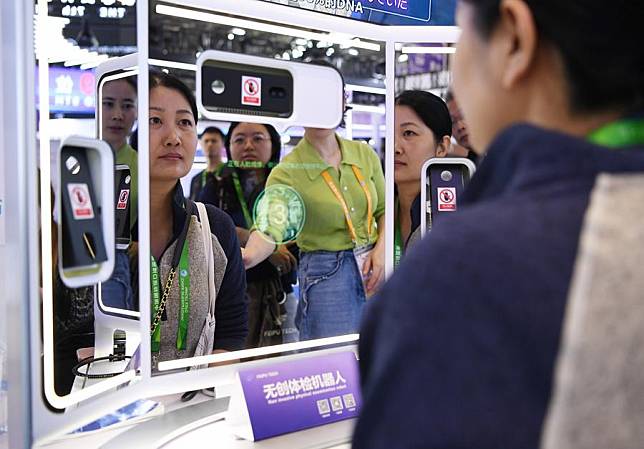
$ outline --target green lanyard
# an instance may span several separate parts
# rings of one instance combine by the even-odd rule
[[[588,136],[588,140],[596,144],[611,148],[621,148],[644,144],[644,119],[636,119],[625,119],[614,122],[604,126],[594,131]]]
[[[179,327],[176,340],[176,348],[179,350],[185,350],[186,346],[190,309],[190,284],[189,261],[189,249],[188,240],[184,239],[179,265],[179,281],[180,299],[179,322]],[[160,288],[160,278],[159,269],[156,260],[151,255],[151,285],[153,305],[152,316],[153,318],[159,309],[161,301]],[[158,352],[160,348],[160,335],[161,327],[159,323],[152,336],[152,352]]]
[[[245,228],[250,229],[253,223],[246,201],[244,197],[239,177],[238,173],[235,171],[233,171],[232,177],[238,200],[242,209],[242,210],[246,224]]]
[[[395,210],[397,214],[395,221],[394,259],[394,268],[397,268],[400,262],[403,252],[402,233],[400,223],[400,217],[399,202],[397,197],[396,199],[395,206]]]
[[[205,185],[207,180],[207,176],[209,173],[213,173],[215,172],[210,172],[206,170],[205,169],[202,173],[201,178],[201,187],[202,189]]]

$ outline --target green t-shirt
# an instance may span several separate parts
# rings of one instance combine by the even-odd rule
[[[353,245],[342,207],[337,199],[321,175],[325,170],[329,170],[330,175],[347,203],[358,238],[358,246],[375,242],[379,237],[376,222],[385,212],[385,181],[379,158],[373,149],[364,143],[343,139],[336,135],[342,154],[342,158],[339,171],[326,163],[312,145],[304,137],[300,142],[272,171],[267,182],[267,186],[283,184],[291,187],[299,193],[304,202],[306,210],[306,219],[301,232],[297,238],[297,243],[302,251],[314,251],[318,250],[337,251],[351,249]],[[371,196],[374,216],[371,232],[368,236],[367,198],[352,169],[353,164],[361,170]]]
[[[126,144],[117,151],[115,163],[118,165],[126,165],[130,168],[131,183],[129,200],[130,202],[130,227],[134,228],[138,215],[138,154],[130,145]]]

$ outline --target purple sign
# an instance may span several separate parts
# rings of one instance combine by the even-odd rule
[[[94,90],[95,76],[92,70],[83,70],[75,68],[49,66],[49,105],[51,113],[70,113],[91,115],[95,113],[95,95]],[[38,72],[36,67],[36,93],[37,105],[39,105],[39,93]]]
[[[255,441],[308,428],[356,417],[360,409],[361,401],[357,363],[354,352],[342,352],[276,364],[254,369],[243,370],[239,373]]]

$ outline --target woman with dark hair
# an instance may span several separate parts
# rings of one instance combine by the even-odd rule
[[[253,226],[253,207],[259,195],[263,192],[270,172],[279,161],[281,150],[281,137],[272,125],[243,122],[233,122],[230,127],[225,139],[225,146],[228,158],[228,162],[218,178],[211,179],[199,196],[200,201],[217,206],[231,216],[236,227],[239,239],[242,245],[246,244],[250,230]],[[293,327],[287,328],[285,321],[285,302],[287,294],[292,292],[291,285],[295,283],[296,258],[285,245],[280,245],[274,253],[265,261],[254,267],[247,270],[246,275],[249,304],[249,331],[246,341],[246,347],[250,348],[282,343],[286,336],[294,333]]]
[[[456,19],[462,30],[453,65],[455,94],[468,123],[473,149],[487,154],[465,192],[457,212],[434,225],[432,233],[406,256],[400,267],[367,308],[361,330],[359,354],[364,405],[354,433],[354,448],[537,448],[553,385],[553,375],[580,234],[593,187],[599,174],[644,173],[644,30],[641,25],[644,9],[642,1],[620,0],[609,3],[598,0],[461,0]]]
[[[420,222],[420,210],[421,172],[423,164],[428,160],[435,157],[446,157],[449,151],[452,123],[446,104],[440,97],[428,92],[416,90],[402,92],[395,100],[395,138],[394,179],[396,187],[395,228],[395,265],[398,265],[403,253],[411,242],[417,240]]]
[[[238,241],[232,219],[212,205],[200,210],[193,201],[185,199],[179,180],[191,170],[197,144],[197,109],[193,94],[179,79],[161,72],[151,72],[150,77],[149,116],[150,198],[150,244],[151,248],[152,336],[153,366],[160,361],[239,349],[243,348],[247,330],[247,307],[245,299],[245,275]]]

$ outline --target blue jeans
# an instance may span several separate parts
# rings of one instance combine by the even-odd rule
[[[300,263],[298,269],[299,293],[300,298],[295,321],[300,333],[300,341],[354,333],[358,331],[360,321],[365,300],[365,294],[358,268],[351,250],[343,251],[318,251],[301,253]]]
[[[116,250],[114,270],[111,277],[105,282],[101,284],[102,301],[104,305],[115,308],[131,310],[136,310],[133,301],[133,295],[132,291],[129,261],[127,252],[123,250]]]

